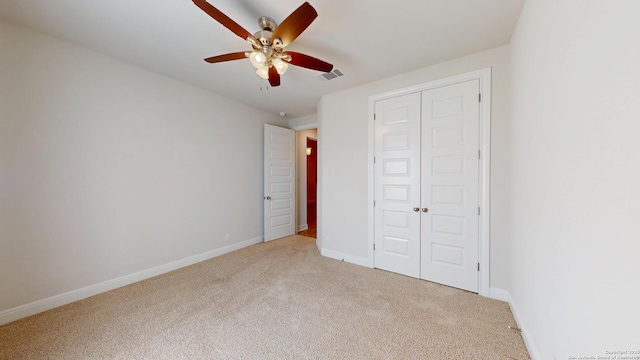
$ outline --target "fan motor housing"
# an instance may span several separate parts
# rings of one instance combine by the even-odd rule
[[[265,30],[260,30],[254,34],[254,37],[260,41],[261,45],[266,46],[271,45],[271,38],[273,34],[271,31]]]
[[[258,24],[262,30],[259,31],[254,34],[254,37],[259,40],[262,45],[265,46],[271,45],[271,39],[274,31],[277,26],[277,24],[274,19],[269,17],[263,16],[258,19]]]

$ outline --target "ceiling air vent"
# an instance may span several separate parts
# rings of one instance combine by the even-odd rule
[[[333,71],[326,73],[322,74],[319,78],[324,81],[332,80],[336,78],[340,77],[344,75],[339,69],[334,69]]]

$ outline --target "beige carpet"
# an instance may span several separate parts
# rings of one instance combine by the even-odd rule
[[[358,266],[320,256],[311,237],[294,236],[253,246],[204,262],[5,325],[0,327],[0,359],[529,359],[521,336],[506,327],[515,323],[507,304],[448,287],[387,272]]]

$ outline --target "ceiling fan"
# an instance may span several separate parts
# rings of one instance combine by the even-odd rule
[[[284,51],[285,47],[291,44],[315,19],[318,15],[316,11],[308,2],[304,3],[292,13],[279,25],[271,18],[263,16],[257,20],[261,30],[252,35],[229,17],[204,0],[192,0],[196,5],[214,19],[240,37],[247,41],[252,47],[254,51],[237,52],[220,55],[204,59],[210,63],[214,63],[249,58],[251,63],[256,69],[256,74],[262,78],[268,80],[271,86],[280,86],[280,76],[286,72],[289,64],[324,72],[329,72],[333,69],[333,65],[319,59],[300,53],[289,51]]]

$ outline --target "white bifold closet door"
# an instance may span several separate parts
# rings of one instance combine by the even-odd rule
[[[375,267],[475,292],[478,292],[479,200],[479,79],[464,82],[376,102],[375,167]]]

